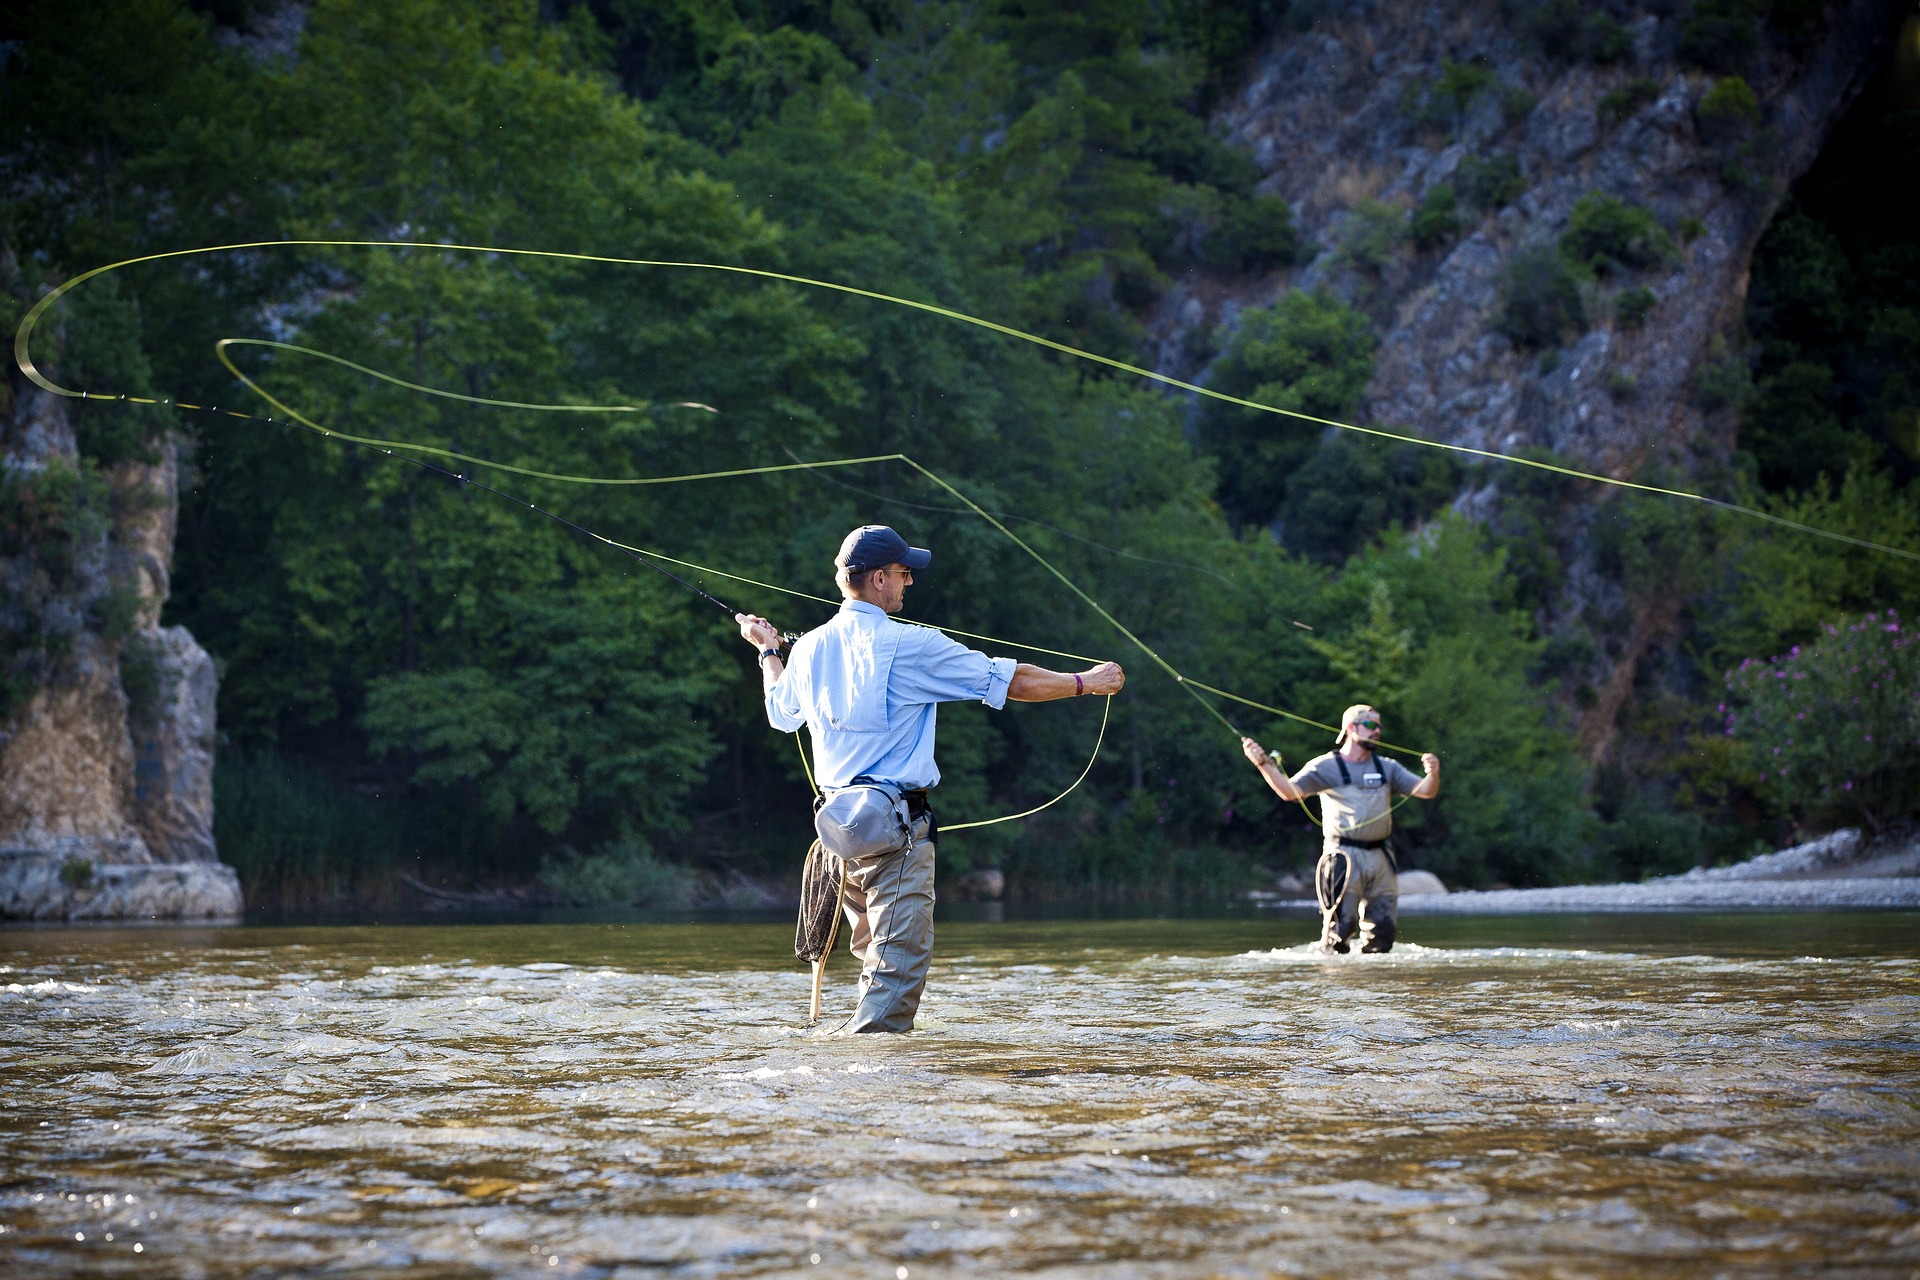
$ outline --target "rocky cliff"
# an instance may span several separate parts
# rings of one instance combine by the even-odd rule
[[[8,643],[8,707],[0,723],[0,916],[38,919],[232,917],[242,908],[237,877],[217,860],[212,833],[212,778],[217,680],[213,661],[184,628],[158,625],[167,594],[177,505],[178,455],[170,442],[97,476],[81,464],[65,402],[16,382],[0,440],[0,484],[4,484],[6,538],[0,544],[0,617]]]
[[[1193,278],[1169,293],[1151,320],[1160,368],[1203,379],[1212,346],[1195,338],[1292,288],[1324,289],[1367,311],[1381,333],[1378,364],[1361,409],[1362,420],[1447,442],[1508,453],[1548,449],[1582,468],[1625,477],[1648,465],[1694,470],[1729,458],[1737,424],[1708,385],[1740,318],[1753,248],[1779,201],[1891,47],[1904,5],[1892,0],[1829,4],[1792,36],[1764,23],[1718,31],[1689,26],[1708,5],[1556,6],[1517,0],[1447,6],[1404,0],[1322,7],[1310,29],[1279,35],[1255,62],[1246,88],[1222,108],[1216,124],[1249,150],[1264,175],[1260,188],[1292,203],[1311,259],[1256,282]],[[1639,261],[1612,259],[1592,278],[1521,282],[1568,290],[1546,332],[1516,337],[1507,309],[1519,260],[1550,265],[1583,200],[1597,195],[1652,216],[1658,242]],[[1673,630],[1675,601],[1611,601],[1626,619],[1590,679],[1600,695],[1581,730],[1590,754],[1604,756],[1639,658]],[[1498,509],[1502,476],[1496,470],[1458,503],[1477,515]],[[1416,214],[1434,211],[1423,246]],[[1558,45],[1550,18],[1570,24]]]

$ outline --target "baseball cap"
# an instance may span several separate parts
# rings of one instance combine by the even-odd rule
[[[1345,710],[1342,717],[1340,731],[1334,745],[1339,746],[1345,743],[1349,729],[1367,713],[1372,712],[1377,716],[1377,709],[1368,704],[1354,704]]]
[[[882,525],[866,525],[855,529],[846,536],[836,557],[835,564],[855,573],[881,568],[897,562],[916,572],[930,564],[931,550],[911,547],[893,528]]]

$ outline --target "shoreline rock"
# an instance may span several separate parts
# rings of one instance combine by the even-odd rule
[[[0,917],[41,922],[176,920],[236,922],[244,908],[238,876],[230,866],[216,862],[116,864],[91,862],[83,857],[37,850],[0,849]]]

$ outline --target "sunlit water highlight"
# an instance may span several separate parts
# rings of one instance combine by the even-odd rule
[[[1920,1267],[1920,920],[1912,915],[1410,921],[1415,942],[1386,957],[1325,958],[1297,945],[1313,927],[1299,919],[944,924],[920,1035],[834,1039],[800,1027],[807,986],[784,925],[544,925],[1,932],[0,1268],[8,1274],[278,1275],[292,1273],[950,1276],[1913,1275]],[[845,1013],[852,964],[836,956],[832,999]]]

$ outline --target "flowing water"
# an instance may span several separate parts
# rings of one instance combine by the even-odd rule
[[[457,1275],[1162,1276],[1917,1275],[1920,1257],[1920,915],[1412,919],[1412,943],[1385,957],[1322,957],[1300,945],[1314,926],[1303,918],[943,923],[921,1034],[894,1038],[825,1036],[801,1027],[807,983],[784,924],[599,923],[0,932],[0,1267],[8,1275]],[[854,968],[842,952],[830,977],[830,1005],[845,1014]]]

